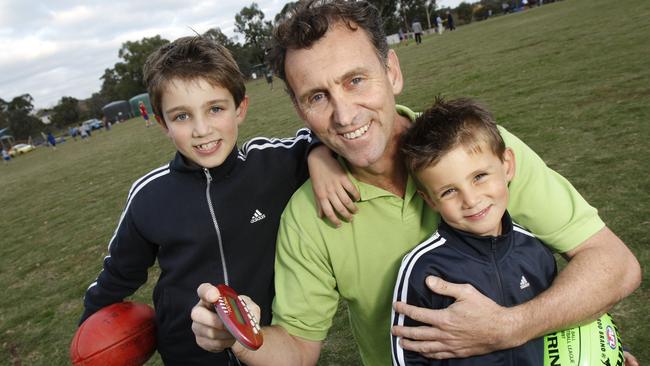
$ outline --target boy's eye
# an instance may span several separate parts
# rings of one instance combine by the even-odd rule
[[[189,115],[186,113],[180,113],[176,115],[175,115],[172,120],[175,121],[184,121],[188,119],[189,119]]]
[[[210,110],[213,113],[218,113],[224,109],[218,106],[212,106]]]
[[[456,192],[456,189],[454,188],[449,188],[441,193],[440,196],[442,198],[447,197]]]
[[[477,174],[474,178],[474,181],[478,181],[486,177],[487,175],[487,173],[481,173]]]

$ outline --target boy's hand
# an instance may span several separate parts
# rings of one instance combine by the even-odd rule
[[[199,297],[199,301],[193,308],[191,312],[192,326],[192,330],[195,335],[197,345],[206,350],[212,352],[221,352],[227,348],[240,346],[226,328],[224,324],[214,310],[213,303],[216,302],[219,296],[219,292],[215,286],[207,283],[203,283],[198,288],[197,293]],[[256,319],[260,319],[260,307],[256,304],[248,297],[243,295],[241,296],[249,309]]]
[[[308,161],[309,171],[318,210],[319,217],[326,216],[329,221],[338,228],[342,224],[338,216],[340,216],[347,221],[352,221],[352,215],[357,212],[357,208],[354,202],[360,199],[359,193],[355,186],[349,179],[345,171],[338,162],[332,155],[330,150],[326,146],[322,145],[312,149],[308,157]]]

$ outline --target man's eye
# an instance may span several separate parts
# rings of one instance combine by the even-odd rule
[[[315,104],[321,102],[325,97],[324,93],[319,93],[314,95],[309,98],[309,103],[311,104]]]
[[[350,83],[354,85],[356,85],[362,82],[363,79],[360,77],[356,77],[352,79],[351,79]]]

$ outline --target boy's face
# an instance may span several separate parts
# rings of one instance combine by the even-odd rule
[[[416,173],[417,178],[426,191],[421,193],[426,202],[435,210],[439,212],[445,221],[454,228],[482,236],[496,236],[501,234],[501,220],[508,203],[508,183],[514,175],[515,169],[514,155],[511,149],[507,148],[502,162],[488,147],[481,145],[481,152],[468,153],[464,147],[457,147],[443,156],[437,164],[429,166]]]
[[[175,145],[178,151],[188,159],[202,167],[211,168],[221,165],[227,157],[236,143],[238,135],[238,126],[245,118],[248,102],[247,96],[237,107],[231,94],[227,89],[210,85],[206,80],[200,79],[190,81],[174,79],[168,85],[162,97],[161,103],[165,124],[161,124]]]

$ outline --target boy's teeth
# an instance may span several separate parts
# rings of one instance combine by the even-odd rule
[[[343,134],[343,136],[347,139],[355,139],[361,136],[367,132],[370,126],[370,123],[367,124],[354,131],[347,133]]]
[[[196,146],[201,150],[206,150],[212,148],[216,145],[216,142],[213,141],[205,144],[203,144]]]

